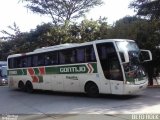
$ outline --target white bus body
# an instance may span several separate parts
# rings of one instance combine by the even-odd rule
[[[86,93],[90,96],[96,96],[100,93],[105,94],[116,94],[120,95],[133,94],[138,92],[146,88],[148,84],[147,76],[146,75],[139,59],[140,50],[136,44],[133,40],[119,39],[108,39],[104,40],[99,40],[78,44],[65,44],[48,47],[44,47],[28,53],[11,55],[8,58],[8,70],[9,88],[19,88],[31,92],[35,89],[50,90],[56,91],[71,92],[77,92]],[[148,60],[151,60],[151,55],[150,55]]]

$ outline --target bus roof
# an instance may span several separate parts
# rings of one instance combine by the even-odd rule
[[[26,53],[19,54],[9,55],[8,58],[15,57],[23,56],[27,55],[31,55],[37,53],[37,54],[40,53],[46,52],[59,50],[64,49],[70,48],[83,46],[88,45],[90,45],[96,43],[110,42],[121,41],[133,41],[135,40],[123,39],[103,39],[101,40],[97,40],[89,42],[79,43],[68,43],[52,46],[39,48],[34,50],[34,51]]]

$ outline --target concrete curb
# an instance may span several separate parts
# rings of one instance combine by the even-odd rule
[[[152,86],[147,86],[147,88],[160,88],[160,85],[154,85]]]

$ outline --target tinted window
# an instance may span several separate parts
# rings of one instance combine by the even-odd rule
[[[77,63],[84,63],[85,61],[85,48],[83,47],[84,48],[80,47],[82,48],[77,48],[76,51],[76,59]]]
[[[10,68],[14,68],[14,60],[15,59],[11,58],[8,60],[8,67]]]
[[[75,49],[69,49],[67,50],[63,50],[59,52],[60,65],[61,64],[69,64],[77,62],[75,60],[75,58],[76,53]]]
[[[16,57],[18,58],[14,58],[14,67],[19,68],[21,67],[21,58],[19,57],[20,58]]]
[[[33,56],[27,56],[27,67],[32,67],[33,64],[32,63]]]
[[[59,52],[59,58],[60,64],[69,64],[78,63],[91,62],[95,62],[96,60],[95,53],[93,47],[94,46],[84,46],[86,47],[81,47],[65,50],[63,50]]]
[[[101,64],[104,74],[107,79],[116,80],[123,80],[122,73],[118,57],[115,49],[113,43],[104,43],[102,44],[98,44],[97,47],[99,57]]]
[[[89,62],[95,62],[96,60],[95,53],[93,47],[94,46],[88,46],[87,48],[86,46],[86,51],[85,56],[86,60],[84,61]]]
[[[32,63],[33,63],[33,67],[40,66],[44,66],[45,64],[45,56],[43,52],[42,54],[38,54],[33,56]]]
[[[53,51],[39,54],[24,56],[14,58],[10,58],[9,61],[9,68],[14,68],[29,67],[46,66],[50,65],[67,64],[81,63],[90,62],[95,62],[96,60],[95,53],[93,48],[94,47],[90,45],[88,46],[78,47],[70,49],[67,49],[59,51]]]
[[[58,64],[58,56],[57,52],[47,52],[49,53],[45,53],[45,65],[54,65]]]
[[[27,67],[27,57],[21,57],[20,60],[20,67]]]

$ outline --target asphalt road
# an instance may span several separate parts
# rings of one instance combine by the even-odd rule
[[[66,93],[62,93],[47,91],[36,91],[32,94],[27,93],[19,91],[20,90],[12,90],[10,89],[6,86],[0,86],[0,114],[3,115],[17,115],[21,114],[26,115],[41,115],[41,119],[43,116],[48,115],[54,114],[55,119],[55,115],[61,114],[63,116],[70,116],[70,115],[74,118],[76,114],[80,115],[85,114],[83,115],[90,114],[115,114],[145,114],[149,113],[152,114],[160,114],[160,88],[147,88],[141,95],[125,96],[102,95],[98,98],[90,98],[83,94]]]

